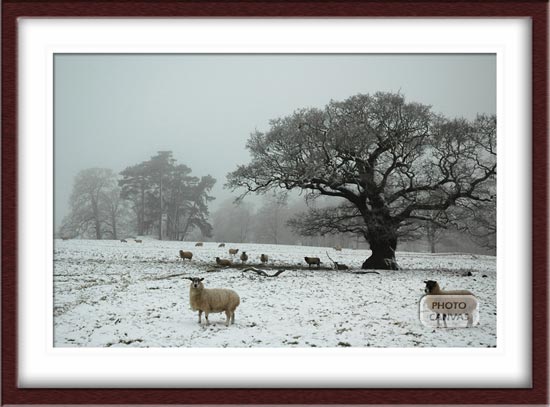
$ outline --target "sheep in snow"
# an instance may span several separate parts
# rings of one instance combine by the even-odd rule
[[[264,254],[261,254],[260,258],[261,262],[262,263],[264,264],[268,262],[268,255]]]
[[[467,290],[442,290],[437,282],[432,280],[424,281],[425,285],[426,283],[425,292],[426,294],[435,295],[474,295],[473,293]]]
[[[221,243],[217,246],[220,248],[221,248],[225,247],[225,243]]]
[[[142,243],[142,240],[140,239],[134,239],[136,243]]]
[[[227,259],[221,259],[218,257],[216,257],[216,263],[221,266],[226,267],[231,266],[231,261]]]
[[[203,242],[197,242],[195,245],[195,247],[202,247],[203,246]]]
[[[337,262],[334,262],[334,263],[336,270],[348,270],[349,268],[346,264],[342,264]]]
[[[328,252],[326,252],[327,256],[333,263],[336,270],[348,270],[349,268],[346,264],[340,263],[339,263],[335,261],[329,256]]]
[[[337,251],[342,251],[342,247],[338,245],[333,248]]]
[[[240,257],[240,258],[242,262],[243,263],[244,263],[248,260],[248,256],[245,251],[243,251]]]
[[[232,254],[232,256],[237,254],[239,250],[240,249],[233,249],[231,247],[228,251],[231,256]]]
[[[321,264],[320,258],[316,257],[306,257],[308,256],[304,257],[304,258],[310,269],[311,267],[311,266],[315,264],[320,268],[320,262]]]
[[[127,243],[127,240],[125,239],[121,239],[120,242],[125,243]]]
[[[197,278],[187,277],[191,282],[189,295],[191,308],[195,311],[199,311],[199,325],[201,322],[201,318],[203,311],[205,314],[206,324],[209,325],[209,321],[208,317],[210,313],[216,313],[225,312],[226,316],[226,326],[229,326],[229,323],[234,324],[235,316],[235,311],[240,302],[240,297],[234,290],[214,288],[210,289],[205,289],[202,282],[205,278]]]
[[[442,290],[437,282],[432,280],[424,281],[426,285],[424,290],[427,295],[450,296],[475,296],[471,291],[467,290]],[[444,326],[447,327],[446,318],[448,314],[454,315],[455,314],[467,314],[468,318],[467,327],[471,327],[473,322],[473,312],[477,306],[477,302],[467,302],[464,308],[456,309],[445,309],[445,313],[443,313],[443,318]],[[441,313],[437,313],[432,307],[432,311],[436,312],[437,325],[439,328],[440,314]]]
[[[183,260],[187,259],[192,260],[193,254],[193,253],[189,251],[185,251],[181,250],[180,249],[179,254],[182,259]]]

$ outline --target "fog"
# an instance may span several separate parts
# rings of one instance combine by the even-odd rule
[[[211,194],[217,198],[211,209],[231,196],[231,192],[223,189],[226,174],[249,160],[245,147],[249,134],[255,130],[266,131],[269,126],[269,120],[290,114],[298,108],[322,107],[332,99],[341,100],[358,93],[372,93],[378,91],[400,92],[409,100],[431,105],[435,111],[450,117],[462,116],[471,119],[478,113],[496,114],[496,56],[491,54],[461,55],[360,55],[312,54],[290,55],[133,55],[57,54],[54,60],[54,216],[56,230],[68,210],[68,203],[75,175],[81,170],[92,167],[105,167],[118,172],[129,166],[147,160],[161,150],[171,150],[177,162],[188,165],[196,176],[211,175],[218,180]]]

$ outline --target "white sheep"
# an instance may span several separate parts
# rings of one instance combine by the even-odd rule
[[[264,254],[261,254],[260,258],[261,262],[262,263],[264,264],[268,262],[268,255]]]
[[[213,288],[214,289],[206,289],[202,282],[205,278],[199,278],[185,277],[191,281],[189,297],[191,308],[195,311],[199,311],[199,325],[201,322],[201,318],[203,311],[205,314],[206,324],[209,325],[209,321],[208,317],[210,313],[216,313],[225,312],[226,316],[226,326],[229,326],[229,323],[234,324],[235,316],[235,311],[240,302],[240,297],[234,290]]]
[[[467,314],[468,318],[467,327],[471,327],[473,323],[473,313],[477,307],[477,301],[468,301],[464,303],[464,308],[456,309],[444,309],[444,312],[436,312],[441,309],[438,302],[428,306],[429,309],[436,313],[437,326],[439,327],[439,322],[440,314],[443,314],[443,318],[444,326],[447,327],[446,319],[447,315]],[[470,291],[466,290],[442,290],[437,282],[432,280],[424,281],[426,285],[425,290],[426,295],[443,296],[473,296],[475,299],[475,295]]]

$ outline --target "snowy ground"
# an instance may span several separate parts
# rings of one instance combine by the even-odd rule
[[[85,347],[132,346],[137,347],[336,347],[340,346],[373,347],[496,347],[496,262],[495,257],[463,254],[396,253],[401,271],[380,271],[380,275],[373,274],[355,275],[344,271],[303,269],[303,256],[319,256],[325,268],[331,265],[326,253],[334,260],[347,264],[358,271],[370,251],[346,249],[338,252],[330,248],[249,244],[227,244],[225,248],[218,248],[218,243],[204,243],[204,247],[194,247],[194,242],[163,242],[145,239],[142,244],[132,241],[55,240],[54,260],[54,346]],[[443,288],[472,290],[480,300],[480,324],[472,328],[436,329],[423,326],[418,317],[419,303],[426,279],[437,280]],[[241,304],[237,309],[235,326],[224,326],[225,314],[210,314],[211,326],[198,325],[197,315],[189,306],[189,281],[181,277],[169,277],[178,273],[205,278],[205,287],[223,287],[235,289],[241,297]],[[271,266],[297,266],[275,278],[267,278],[232,268],[213,273],[216,255],[228,259],[227,249],[231,247],[245,250],[250,257],[248,263],[257,264],[261,253],[269,254]],[[180,249],[193,251],[194,255],[192,262],[182,262],[178,255]],[[474,276],[464,276],[470,270]]]

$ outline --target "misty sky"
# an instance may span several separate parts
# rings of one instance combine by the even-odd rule
[[[195,176],[210,174],[218,180],[212,194],[217,198],[212,207],[231,196],[230,192],[223,189],[226,174],[250,159],[244,144],[253,130],[266,131],[270,119],[290,114],[296,109],[306,107],[323,107],[332,99],[341,100],[358,93],[372,93],[378,91],[401,92],[408,100],[432,105],[434,111],[450,117],[461,116],[472,119],[478,113],[496,114],[496,56],[483,54],[393,55],[370,54],[220,55],[129,55],[57,54],[54,60],[54,165],[55,229],[68,211],[68,203],[75,175],[81,170],[92,167],[110,168],[118,172],[129,166],[147,160],[161,150],[172,150],[177,162],[189,166]]]

